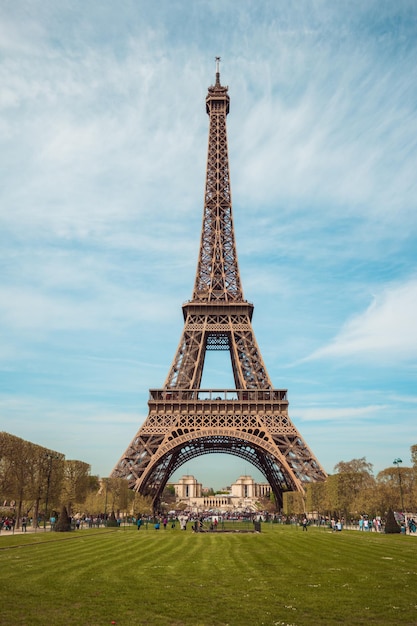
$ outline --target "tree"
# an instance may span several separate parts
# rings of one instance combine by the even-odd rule
[[[345,473],[362,474],[372,476],[373,472],[373,466],[371,463],[367,462],[365,457],[362,457],[358,459],[353,459],[347,462],[341,461],[335,465],[334,469],[336,473]]]
[[[175,487],[172,485],[167,484],[164,489],[161,498],[162,502],[163,502],[169,505],[174,505],[176,500]]]
[[[417,444],[413,445],[412,445],[410,449],[411,449],[411,459],[413,466],[413,468],[417,469]]]
[[[134,499],[133,504],[134,510],[136,514],[140,514],[149,515],[153,513],[153,504],[151,496],[144,496],[136,492],[132,492],[134,493]]]
[[[388,467],[377,474],[377,482],[384,486],[387,498],[387,505],[395,510],[402,510],[403,503],[405,510],[410,511],[414,510],[415,501],[414,497],[415,493],[415,473],[414,468],[406,467]],[[399,489],[399,473],[401,476],[401,493]]]
[[[107,515],[107,510],[116,511],[119,515],[121,511],[132,511],[135,496],[133,491],[129,489],[127,481],[123,478],[103,478],[100,491],[105,494],[105,506],[104,510]]]
[[[118,525],[118,523],[114,511],[112,511],[107,521],[107,526],[110,527],[117,527]]]
[[[305,504],[303,496],[300,492],[293,492],[289,491],[283,493],[283,510],[286,515],[302,515],[305,511]]]
[[[74,504],[82,504],[86,498],[90,484],[90,465],[81,461],[75,460],[66,460],[64,464],[64,479],[62,489],[62,500],[65,504],[69,516],[72,516],[72,509]]]
[[[30,509],[34,509],[33,517],[35,526],[37,525],[39,505],[40,501],[44,500],[46,509],[47,501],[51,502],[56,499],[59,494],[61,483],[61,475],[59,463],[63,460],[64,455],[17,437],[3,431],[0,435],[0,481],[1,491],[4,497],[17,502],[17,525],[19,525],[22,509],[27,516]]]
[[[324,513],[329,511],[329,502],[327,486],[326,482],[317,482],[313,483],[309,483],[306,488],[306,510],[312,512],[316,512],[318,516]]]
[[[269,495],[259,497],[259,501],[256,502],[257,509],[260,510],[265,511],[269,513],[273,513],[277,511],[276,503],[274,495],[272,490]]]
[[[374,486],[364,488],[357,494],[356,501],[357,508],[356,511],[362,514],[365,513],[373,517],[377,515],[381,516],[385,516],[387,509],[387,500],[385,492],[382,486],[375,481]]]
[[[36,446],[35,464],[33,470],[33,503],[34,511],[33,516],[34,524],[37,525],[38,521],[40,502],[44,500],[45,505],[44,520],[47,517],[49,510],[59,508],[61,501],[61,491],[63,476],[64,455],[55,451],[38,446]]]
[[[372,472],[373,465],[368,463],[365,457],[354,459],[348,462],[341,461],[334,467],[337,478],[333,478],[332,493],[333,498],[332,507],[341,517],[343,514],[346,518],[350,513],[356,515],[364,511],[362,493],[366,490],[371,490],[375,485],[375,479]]]
[[[97,515],[103,513],[105,510],[105,488],[101,489],[100,485],[100,481],[99,479],[95,488],[91,483],[86,497],[83,504],[82,511],[89,515]]]
[[[14,436],[7,433],[1,433],[2,466],[3,470],[2,486],[4,495],[11,501],[15,501],[17,505],[16,510],[17,528],[22,514],[23,501],[29,497],[29,483],[26,478],[31,475],[33,463],[33,445],[29,442]]]
[[[417,506],[417,445],[413,445],[411,448],[411,459],[413,466],[413,476],[412,497],[412,510],[416,510]]]

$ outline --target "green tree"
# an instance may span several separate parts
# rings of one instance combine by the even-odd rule
[[[414,496],[415,492],[415,472],[413,467],[388,467],[377,474],[377,484],[384,485],[387,498],[387,505],[397,511],[402,510],[403,504],[405,510],[410,511],[414,510],[415,502]],[[401,481],[401,491],[400,488],[400,479]]]
[[[303,494],[299,492],[289,491],[283,493],[283,510],[286,515],[302,515],[305,511],[305,503]]]
[[[101,491],[104,491],[105,495],[105,512],[112,511],[116,511],[119,517],[121,511],[128,512],[132,512],[134,500],[134,492],[129,489],[127,480],[123,478],[114,478],[111,477],[102,479],[102,484]]]
[[[65,504],[67,512],[70,517],[73,513],[73,506],[76,505],[78,507],[83,504],[87,495],[90,484],[90,465],[84,462],[76,460],[66,460],[64,463],[64,478],[62,488],[62,502]]]
[[[359,514],[366,511],[363,510],[363,494],[365,490],[372,490],[375,486],[375,479],[372,472],[373,465],[368,463],[365,457],[354,459],[348,462],[342,461],[335,465],[336,478],[332,479],[331,491],[332,497],[331,496],[332,507],[339,516],[343,516],[347,519],[351,514],[355,517]]]
[[[172,508],[175,504],[176,500],[175,488],[174,485],[167,484],[164,489],[162,493],[161,499],[161,503],[165,503],[167,505]]]
[[[102,483],[98,476],[90,476],[90,483],[88,491],[82,507],[83,512],[89,515],[97,515],[103,513],[105,510],[105,487],[102,488]]]
[[[316,513],[318,517],[329,512],[329,502],[327,485],[327,481],[325,482],[321,482],[309,483],[306,488],[306,507],[307,511]]]
[[[277,511],[276,502],[275,497],[272,491],[267,495],[260,497],[256,504],[257,509],[261,511],[266,511],[269,513],[273,513]]]
[[[147,515],[151,515],[153,512],[153,507],[152,498],[149,496],[144,496],[136,492],[133,492],[134,496],[134,500],[133,504],[134,510],[136,514]]]

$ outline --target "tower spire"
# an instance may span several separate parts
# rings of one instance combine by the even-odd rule
[[[220,65],[221,57],[217,56],[215,57],[216,65],[216,87],[219,87],[220,85]]]
[[[216,57],[216,85],[208,88],[206,99],[206,110],[210,119],[203,217],[203,223],[199,255],[193,297],[193,301],[243,301],[243,295],[238,266],[233,224],[226,119],[229,112],[230,102],[227,86],[221,86],[218,68],[220,57]]]

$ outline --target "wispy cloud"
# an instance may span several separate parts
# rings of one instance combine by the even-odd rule
[[[325,458],[330,450],[320,442],[333,441],[332,455],[345,454],[343,438],[349,437],[349,451],[355,455],[355,428],[382,464],[397,417],[397,397],[415,402],[417,291],[417,140],[417,11],[412,3],[340,2],[255,3],[245,0],[232,7],[220,0],[197,0],[187,6],[166,1],[152,4],[143,0],[117,8],[110,1],[66,4],[34,1],[0,6],[0,336],[0,420],[17,433],[76,457],[78,444],[64,428],[76,420],[82,440],[90,442],[77,454],[105,475],[130,441],[146,412],[147,389],[163,383],[182,330],[181,304],[192,295],[201,226],[208,124],[204,101],[208,85],[214,82],[214,55],[221,54],[221,81],[229,86],[231,109],[227,123],[236,237],[245,296],[255,304],[254,329],[272,380],[290,380],[294,416]],[[417,440],[411,419],[402,413],[407,428],[397,429],[395,445],[406,447]],[[226,364],[210,366],[209,374],[227,380]],[[384,427],[374,439],[376,417],[384,415]],[[351,401],[359,385],[362,395]],[[107,427],[96,430],[101,418]]]
[[[378,415],[388,407],[385,405],[376,405],[374,406],[350,407],[326,407],[320,406],[309,408],[304,408],[294,413],[293,417],[296,419],[300,417],[302,422],[307,421],[330,421],[335,422],[343,420],[356,420],[365,418],[377,418]],[[299,411],[301,415],[297,415]]]
[[[391,357],[396,361],[409,360],[415,360],[417,352],[417,280],[413,279],[403,284],[394,286],[387,286],[383,291],[376,295],[368,308],[362,314],[356,315],[344,325],[340,332],[330,343],[314,352],[308,359],[313,360],[324,358],[330,358],[353,357],[381,363],[381,359],[388,363]]]

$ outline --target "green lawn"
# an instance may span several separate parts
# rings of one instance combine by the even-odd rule
[[[311,527],[304,533],[301,528],[263,524],[261,534],[199,533],[168,528],[155,531],[151,525],[138,531],[134,528],[84,530],[67,533],[36,532],[13,536],[4,532],[0,535],[0,624],[54,626],[102,626],[115,623],[119,626],[150,625],[240,625],[308,626],[341,624],[348,625],[417,625],[417,537],[346,531],[339,533]]]

